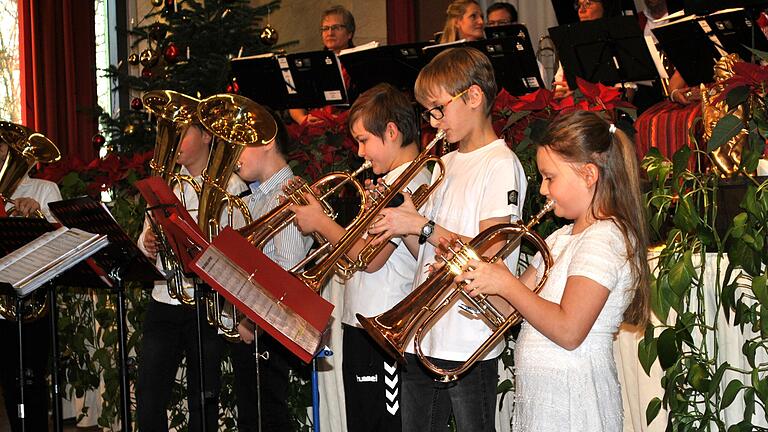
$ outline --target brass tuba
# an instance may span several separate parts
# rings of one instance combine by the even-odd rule
[[[418,190],[419,205],[426,201],[426,197],[439,185],[443,178],[444,166],[439,157],[429,154],[436,143],[445,137],[445,131],[439,130],[436,136],[397,178],[391,185],[384,185],[386,191],[379,196],[374,195],[370,197],[374,202],[370,204],[361,218],[347,228],[345,233],[331,249],[330,253],[312,267],[296,274],[298,278],[317,293],[332,274],[338,263],[350,250],[355,243],[367,232],[368,228],[383,209],[402,191],[406,189],[408,184],[426,167],[429,162],[433,161],[440,167],[441,173],[432,185]],[[383,247],[387,243],[382,241],[380,246],[371,246],[371,242],[375,239],[370,239],[363,250],[355,260],[352,271],[364,269]]]
[[[189,184],[198,194],[201,188],[191,177],[177,174],[175,170],[176,162],[180,149],[181,142],[188,128],[196,121],[198,100],[183,94],[168,90],[155,90],[145,93],[142,98],[144,106],[157,117],[156,136],[156,143],[150,166],[152,175],[161,177],[172,187],[177,183],[182,191],[182,184]],[[160,246],[158,253],[163,268],[166,274],[166,278],[168,293],[171,298],[188,305],[194,304],[195,298],[187,294],[183,285],[183,271],[178,259],[170,246],[161,227],[154,223],[153,219],[149,218],[152,228],[156,235]],[[183,192],[179,195],[182,203],[186,208]]]
[[[17,124],[1,121],[0,126],[0,142],[8,145],[8,153],[0,168],[0,205],[4,206],[6,202],[12,202],[10,198],[30,169],[37,163],[48,163],[58,161],[61,155],[58,149],[48,138],[25,127]],[[24,321],[34,320],[45,314],[48,308],[47,295],[34,294],[29,300],[24,301],[22,317]],[[0,315],[9,320],[17,320],[17,314],[15,298],[3,295],[0,299]],[[34,216],[44,218],[43,213],[38,210]],[[9,216],[16,212],[14,207],[7,212]]]
[[[538,214],[525,225],[520,222],[496,225],[485,230],[472,239],[468,245],[460,244],[460,249],[455,251],[450,259],[444,259],[445,265],[434,272],[417,288],[390,310],[374,317],[366,318],[357,313],[357,318],[367,332],[383,349],[404,364],[405,346],[413,334],[416,354],[425,367],[445,382],[454,381],[497,344],[509,329],[522,320],[521,314],[514,309],[506,315],[492,301],[501,299],[483,295],[473,298],[463,290],[465,283],[454,284],[454,279],[470,259],[479,259],[481,252],[505,237],[508,241],[491,259],[481,258],[488,262],[496,262],[510,254],[519,244],[522,239],[527,239],[541,252],[545,267],[544,275],[533,291],[538,294],[544,286],[553,263],[551,255],[545,241],[532,229],[554,206],[554,202],[549,201]],[[421,340],[426,331],[460,298],[470,307],[463,308],[484,320],[495,330],[462,365],[453,369],[442,369],[433,364],[421,351]]]
[[[229,223],[232,224],[235,209],[239,210],[243,216],[246,224],[251,222],[250,212],[242,199],[227,192],[227,185],[237,166],[242,151],[247,147],[266,145],[276,137],[277,125],[271,114],[258,104],[242,96],[229,94],[218,94],[210,97],[200,102],[197,109],[199,120],[212,136],[208,163],[202,174],[202,183],[199,195],[198,224],[205,235],[211,240],[218,234],[220,226],[220,218],[226,208]],[[211,297],[207,300],[207,314],[209,323],[218,327],[229,340],[238,340],[236,310],[232,309],[233,326],[227,326],[222,319],[221,297],[216,293],[211,293]]]

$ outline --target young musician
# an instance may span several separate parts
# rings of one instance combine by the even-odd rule
[[[178,368],[182,358],[186,358],[187,400],[189,411],[189,431],[202,431],[197,335],[197,315],[194,307],[187,306],[170,297],[166,282],[156,282],[151,299],[147,307],[143,327],[143,335],[139,357],[138,378],[136,389],[138,426],[141,431],[168,431],[167,410]],[[217,329],[205,324],[202,328],[204,374],[206,401],[206,428],[209,432],[218,430],[218,401],[220,390],[220,366],[223,349],[223,340],[217,334]],[[194,124],[187,129],[181,143],[177,163],[182,166],[181,173],[192,176],[199,184],[202,180],[201,174],[206,167],[212,135],[199,124]],[[157,258],[159,243],[149,224],[145,225],[138,242],[139,248],[150,258]],[[197,219],[198,196],[190,185],[183,183],[181,189],[174,187],[174,193],[179,197],[183,196],[187,209],[193,218]],[[247,189],[237,175],[231,175],[227,189],[229,193],[236,195]],[[184,279],[184,290],[190,298],[194,295],[193,280]],[[227,215],[221,217],[221,225],[227,225]]]
[[[579,111],[561,117],[550,125],[537,150],[537,165],[543,178],[540,193],[555,201],[555,215],[574,221],[547,237],[547,244],[555,261],[540,296],[530,291],[542,277],[544,269],[540,253],[518,279],[502,265],[471,261],[467,265],[476,268],[457,276],[456,281],[471,281],[465,288],[471,295],[496,294],[505,297],[525,318],[515,349],[516,387],[513,431],[549,431],[562,430],[617,431],[622,429],[622,402],[613,351],[613,338],[623,320],[644,327],[649,315],[649,271],[646,252],[648,238],[634,146],[628,136],[593,112]]]
[[[29,431],[48,430],[49,388],[47,378],[50,353],[50,344],[49,321],[46,314],[46,319],[41,318],[33,321],[25,321],[22,328],[23,334],[24,359],[26,382],[24,389],[25,415],[25,429]],[[22,427],[18,414],[19,393],[18,336],[17,323],[0,317],[0,341],[3,341],[5,354],[0,357],[0,378],[7,415],[13,432],[20,431]],[[48,203],[62,200],[58,186],[50,181],[32,178],[26,175],[10,197],[15,203],[5,203],[6,211],[15,206],[16,216],[33,217],[37,210],[41,211],[50,222],[55,222],[48,208]],[[0,142],[0,167],[4,163],[9,151],[8,143]]]
[[[347,426],[349,431],[401,431],[399,369],[396,361],[390,358],[362,329],[356,318],[357,312],[366,316],[377,315],[391,308],[409,292],[417,268],[414,256],[400,238],[395,237],[363,272],[356,273],[345,283],[343,317],[343,372]],[[416,138],[417,124],[412,105],[406,96],[388,84],[380,84],[361,94],[351,107],[349,115],[350,132],[357,143],[359,156],[371,161],[374,173],[384,176],[384,181],[391,185],[419,154]],[[290,206],[296,215],[295,220],[303,233],[317,232],[335,244],[345,233],[345,229],[325,215],[318,201],[308,194],[309,206]],[[412,191],[429,182],[429,172],[423,169],[407,186]],[[364,245],[364,240],[359,240],[348,255],[356,257]]]
[[[427,278],[426,265],[433,262],[439,238],[461,237],[467,241],[486,228],[520,218],[527,184],[523,169],[517,157],[493,131],[490,115],[497,88],[491,63],[484,54],[474,48],[453,48],[440,53],[420,72],[415,85],[415,97],[427,109],[423,114],[433,127],[445,130],[447,141],[458,144],[458,149],[442,157],[446,171],[444,180],[427,202],[422,214],[416,211],[408,196],[400,207],[386,209],[369,233],[403,237],[406,243],[419,249],[417,271],[413,286],[417,287]],[[504,346],[498,343],[461,378],[450,385],[440,384],[422,367],[414,353],[413,345],[409,343],[406,357],[408,364],[403,373],[403,429],[407,431],[444,430],[452,411],[459,431],[488,431],[494,429],[498,358]],[[492,332],[482,319],[471,317],[455,305],[428,332],[422,343],[424,354],[432,358],[440,367],[455,367],[464,362]],[[488,249],[487,254],[492,254],[502,246],[499,242]],[[510,263],[516,263],[517,252],[510,257]]]
[[[289,374],[290,369],[299,370],[305,367],[299,359],[267,333],[258,334],[259,374],[261,389],[257,388],[257,377],[254,341],[254,324],[244,318],[237,327],[243,343],[230,344],[230,350],[235,376],[235,391],[238,410],[238,431],[272,431],[279,432],[293,430],[288,406]],[[251,194],[245,198],[253,219],[257,219],[277,206],[284,186],[293,178],[293,173],[286,160],[286,155],[290,152],[288,135],[281,119],[273,113],[278,128],[276,138],[265,146],[249,147],[244,150],[240,158],[239,176],[250,185]],[[267,256],[286,270],[291,269],[306,256],[312,243],[311,238],[302,236],[294,224],[289,224],[264,245],[263,251]],[[260,430],[257,405],[259,395],[261,399],[261,426]]]

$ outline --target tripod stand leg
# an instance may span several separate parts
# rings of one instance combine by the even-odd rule
[[[121,426],[123,431],[127,432],[131,432],[132,428],[130,408],[128,372],[127,367],[128,362],[126,324],[124,286],[121,278],[115,278],[117,293],[117,321],[119,337],[118,341],[119,345],[120,384],[121,406]]]
[[[16,297],[16,310],[17,320],[19,368],[19,402],[17,408],[18,412],[17,412],[21,427],[22,432],[26,431],[25,410],[25,405],[24,400],[25,394],[24,389],[26,382],[23,358],[23,320],[22,297]]]
[[[57,322],[58,316],[56,298],[56,286],[50,283],[49,302],[49,312],[52,358],[52,377],[53,417],[54,432],[60,432],[63,430],[62,419],[62,408],[59,377],[59,360],[58,337]]]
[[[202,334],[203,326],[207,324],[201,321],[204,319],[202,304],[204,300],[202,291],[197,282],[195,282],[194,287],[196,326],[198,366],[198,371],[200,407],[200,431],[207,432],[207,399],[206,395],[204,359],[203,348],[203,338]]]

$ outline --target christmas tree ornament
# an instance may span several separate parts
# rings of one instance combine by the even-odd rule
[[[140,59],[138,54],[136,53],[131,53],[128,57],[128,63],[135,66],[136,64],[137,66],[140,62]]]
[[[278,33],[276,29],[269,24],[268,24],[260,31],[260,40],[263,44],[267,46],[271,46],[278,42]]]
[[[127,124],[123,130],[124,135],[132,135],[135,131],[135,126],[132,124]]]
[[[101,134],[96,133],[92,138],[92,143],[95,148],[100,148],[104,145],[106,141],[105,137]]]
[[[171,42],[166,47],[164,51],[164,57],[167,63],[175,63],[179,58],[180,51],[177,45]]]
[[[131,101],[130,105],[133,110],[141,110],[143,107],[142,99],[138,97],[134,97]]]
[[[147,79],[151,78],[153,75],[151,68],[147,67],[143,67],[141,73],[141,77]]]
[[[164,1],[165,0],[151,0],[151,3],[153,7],[158,7],[163,5]]]
[[[148,33],[148,36],[152,39],[156,41],[161,41],[166,38],[167,32],[167,26],[163,24],[159,23],[155,23],[150,26]]]
[[[146,67],[150,68],[155,66],[158,62],[159,58],[157,51],[149,48],[147,48],[141,52],[140,59],[141,64]]]
[[[237,79],[233,78],[231,83],[227,85],[226,89],[227,93],[239,94],[240,92],[239,84],[237,83]]]

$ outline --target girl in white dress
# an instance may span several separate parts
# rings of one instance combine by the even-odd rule
[[[648,317],[649,271],[646,259],[648,236],[643,213],[636,158],[631,139],[593,112],[580,111],[562,116],[551,124],[537,150],[537,166],[543,178],[540,193],[556,203],[554,211],[556,215],[573,221],[548,237],[547,242],[555,263],[542,291],[538,296],[531,291],[545,272],[539,253],[530,266],[518,279],[502,264],[471,261],[467,266],[475,269],[460,274],[455,281],[470,281],[465,289],[472,295],[495,294],[505,297],[525,318],[515,349],[516,389],[513,425],[514,431],[621,431],[623,417],[621,396],[612,348],[613,337],[622,321],[644,326]]]

